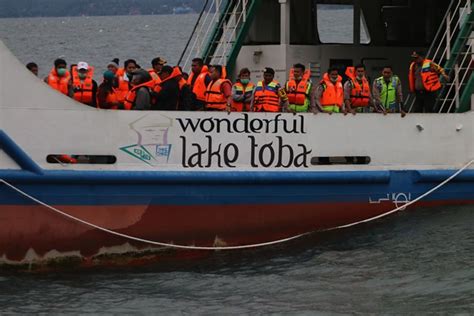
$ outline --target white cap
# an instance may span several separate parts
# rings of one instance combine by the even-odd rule
[[[79,70],[83,69],[81,70],[88,70],[89,68],[89,67],[88,63],[84,62],[79,62],[77,66],[77,69]]]

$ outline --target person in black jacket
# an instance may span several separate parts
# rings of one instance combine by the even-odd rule
[[[181,73],[176,69],[170,66],[163,66],[160,75],[162,82],[159,84],[160,88],[157,92],[155,88],[156,95],[155,96],[157,105],[152,109],[157,110],[169,110],[173,111],[177,110],[178,106],[179,98],[179,87],[178,78]]]

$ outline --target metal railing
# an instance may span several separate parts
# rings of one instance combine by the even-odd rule
[[[450,112],[454,109],[458,109],[460,104],[460,95],[462,92],[462,88],[470,78],[472,58],[472,43],[467,36],[465,39],[460,37],[462,31],[468,21],[468,17],[472,14],[472,4],[471,0],[452,0],[444,17],[430,48],[427,53],[427,58],[431,59],[434,63],[447,66],[448,75],[453,82],[446,83],[437,100],[436,108],[441,112]],[[415,101],[415,96],[411,93],[406,102],[409,107],[410,113],[413,108]]]
[[[240,30],[247,21],[248,10],[251,0],[213,0],[204,7],[194,29],[182,54],[179,63],[184,69],[188,70],[194,57],[201,57],[209,63],[225,65],[227,64],[229,56],[234,48],[237,36]]]

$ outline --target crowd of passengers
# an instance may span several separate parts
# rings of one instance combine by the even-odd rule
[[[345,82],[342,75],[337,68],[330,68],[318,84],[313,84],[310,78],[312,73],[302,64],[295,64],[291,70],[288,80],[283,86],[274,79],[276,71],[268,66],[263,72],[263,80],[255,84],[251,80],[251,72],[246,68],[240,70],[237,81],[233,83],[228,79],[225,67],[218,65],[206,66],[201,58],[192,59],[192,72],[188,75],[179,67],[170,67],[163,58],[158,57],[152,60],[150,69],[142,69],[134,59],[125,60],[122,69],[118,59],[111,60],[103,74],[103,80],[98,86],[94,79],[94,67],[85,62],[80,62],[68,69],[65,59],[57,59],[49,74],[44,80],[52,88],[84,104],[102,109],[121,110],[219,111],[236,112],[281,112],[300,113],[304,112],[321,113],[365,113],[369,112],[388,113],[401,113],[404,117],[402,86],[400,78],[394,74],[391,66],[385,66],[380,77],[370,84],[367,78],[365,66],[361,64],[354,67],[347,67],[344,74]],[[416,102],[412,112],[433,112],[437,93],[441,88],[440,76],[449,79],[440,66],[425,58],[425,54],[415,51],[412,56],[413,60],[409,72],[409,81],[410,91],[416,95]],[[37,75],[39,66],[30,62],[26,67]]]

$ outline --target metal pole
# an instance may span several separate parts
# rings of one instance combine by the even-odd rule
[[[361,41],[361,11],[360,0],[354,0],[354,5],[353,10],[354,8],[353,15],[353,42],[355,45],[359,45]]]
[[[458,63],[456,63],[454,67],[455,73],[455,83],[454,81],[455,87],[455,100],[456,110],[459,109],[460,103],[460,99],[459,92],[460,88],[459,77],[459,72],[460,72]]]
[[[449,12],[446,18],[446,50],[447,52],[446,57],[448,61],[451,57],[451,12]]]

